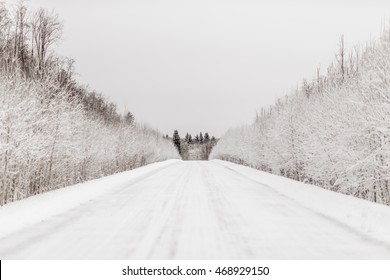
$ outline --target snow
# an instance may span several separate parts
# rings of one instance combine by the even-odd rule
[[[144,178],[150,174],[175,162],[178,160],[169,160],[155,163],[126,172],[119,173],[101,178],[89,181],[85,183],[77,184],[38,195],[19,201],[8,204],[0,208],[0,225],[7,225],[0,228],[0,239],[15,232],[51,218],[56,215],[69,211],[79,206],[92,201],[98,198],[108,192],[114,191],[122,186]]]
[[[260,183],[268,186],[281,194],[285,195],[311,210],[348,226],[357,231],[377,240],[390,244],[390,207],[353,197],[326,190],[317,186],[303,183],[280,176],[275,175],[225,161],[217,160],[213,161],[230,168],[248,178]]]
[[[172,160],[146,166],[141,168],[43,194],[10,204],[0,208],[0,259],[7,259],[390,259],[390,227],[388,223],[390,216],[390,208],[255,170],[220,160],[206,161],[184,161]]]

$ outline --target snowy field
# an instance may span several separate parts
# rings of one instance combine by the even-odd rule
[[[328,191],[231,163],[217,160],[209,161],[188,161],[170,160],[47,193],[0,207],[0,259],[390,259],[390,211],[389,207]]]

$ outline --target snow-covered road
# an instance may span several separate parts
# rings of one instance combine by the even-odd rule
[[[270,180],[261,172],[219,161],[169,161],[118,174],[73,187],[34,197],[0,208],[0,227],[10,227],[0,230],[0,259],[346,259],[390,259],[390,243],[380,236],[388,236],[387,227],[382,228],[382,222],[375,220],[374,216],[389,221],[390,207],[370,203],[295,182],[287,185],[290,180],[281,178],[275,186],[269,184]],[[367,212],[360,220],[352,214]],[[360,223],[367,225],[368,220],[369,230],[359,228]],[[318,197],[326,201],[323,205],[314,201]],[[294,192],[294,184],[298,184],[299,191]],[[339,210],[331,203],[340,203]],[[270,175],[275,180],[279,180],[277,176]],[[58,207],[55,212],[50,209]]]

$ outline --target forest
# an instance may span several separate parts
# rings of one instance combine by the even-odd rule
[[[132,112],[119,113],[115,105],[99,94],[78,83],[74,77],[74,61],[69,58],[62,58],[56,54],[54,48],[61,38],[62,32],[62,25],[57,15],[42,9],[31,11],[22,1],[12,10],[0,1],[0,206],[13,201],[58,188],[141,166],[150,163],[167,159],[180,157],[172,142],[164,138],[163,134],[136,122]]]
[[[381,37],[375,41],[367,43],[364,47],[357,47],[349,51],[345,49],[344,38],[340,37],[339,48],[336,53],[335,61],[327,68],[326,74],[322,75],[319,67],[313,79],[303,81],[295,91],[278,100],[272,107],[260,109],[252,125],[246,125],[230,130],[221,138],[210,157],[216,159],[222,159],[250,166],[264,171],[283,176],[338,192],[375,202],[390,205],[389,179],[390,175],[390,29],[383,31]]]
[[[188,160],[223,159],[248,166],[334,191],[390,206],[390,29],[385,29],[380,38],[363,46],[347,50],[341,36],[334,62],[324,71],[317,67],[314,78],[304,79],[297,89],[279,100],[272,107],[260,109],[253,123],[231,129],[219,140],[206,133],[193,136],[187,133],[183,139],[176,130],[172,137],[165,136],[153,129],[136,122],[135,117],[131,112],[120,113],[116,106],[102,95],[79,83],[75,78],[74,61],[70,58],[62,58],[54,51],[62,36],[62,25],[58,15],[42,9],[30,10],[23,1],[11,9],[0,1],[0,206],[13,201],[51,190],[131,169],[154,162],[174,158]]]
[[[178,131],[175,130],[172,137],[172,140],[180,155],[183,160],[208,160],[213,147],[217,144],[218,140],[213,136],[210,137],[209,133],[205,132],[204,134],[201,132],[193,138],[191,134],[187,133],[186,134],[185,138],[181,138]],[[166,138],[169,139],[169,135],[166,135]]]

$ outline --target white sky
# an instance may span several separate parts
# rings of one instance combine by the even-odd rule
[[[126,108],[135,114],[137,121],[145,122],[165,133],[171,134],[177,128],[183,137],[187,131],[193,134],[203,131],[219,137],[230,127],[243,123],[251,123],[257,110],[274,102],[276,98],[290,92],[304,77],[311,78],[320,64],[324,71],[333,59],[338,46],[339,36],[344,34],[347,47],[378,37],[383,22],[390,12],[390,1],[372,0],[338,1],[272,0],[268,1],[254,0],[110,0],[30,0],[29,6],[41,6],[58,13],[64,24],[64,38],[58,47],[58,53],[76,59],[76,71],[81,82],[102,93],[118,105],[119,110]]]

